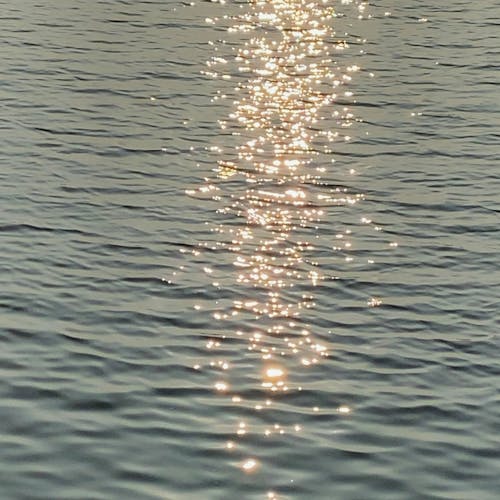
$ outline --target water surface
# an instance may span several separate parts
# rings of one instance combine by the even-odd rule
[[[325,2],[276,1],[263,3],[116,1],[101,2],[2,2],[0,201],[0,307],[1,371],[0,496],[10,499],[154,499],[233,498],[348,499],[375,498],[496,499],[500,490],[498,362],[499,241],[498,54],[498,7],[491,2],[452,1],[440,6],[413,1],[401,6],[384,0],[360,10],[361,2]],[[303,46],[295,32],[307,30]]]

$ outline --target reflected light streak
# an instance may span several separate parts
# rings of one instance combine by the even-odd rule
[[[235,334],[247,338],[249,352],[258,354],[263,363],[261,388],[265,400],[252,406],[259,412],[269,411],[273,395],[290,391],[288,357],[296,359],[296,365],[306,370],[328,355],[328,346],[314,339],[310,331],[304,327],[303,312],[315,306],[313,291],[325,279],[319,265],[311,257],[315,250],[315,236],[326,212],[332,207],[354,205],[363,199],[363,194],[349,194],[346,188],[327,186],[322,180],[326,162],[330,163],[334,144],[352,140],[347,133],[356,120],[350,108],[336,101],[352,100],[353,92],[344,88],[361,68],[355,63],[342,68],[336,60],[341,52],[349,48],[347,41],[337,36],[334,25],[337,14],[329,0],[254,0],[237,16],[229,30],[246,41],[235,49],[234,62],[237,69],[231,74],[225,73],[231,66],[231,59],[217,54],[207,64],[206,75],[236,81],[235,97],[229,117],[219,122],[222,130],[232,138],[224,147],[212,146],[211,153],[217,157],[217,179],[209,180],[197,190],[189,190],[188,195],[215,200],[218,204],[217,212],[224,221],[211,230],[217,239],[211,250],[221,249],[232,253],[237,287],[242,296],[235,298],[225,311],[214,311],[213,318],[218,321],[230,320],[237,316],[248,321]],[[294,424],[286,428],[276,424],[262,432],[266,437],[302,431],[302,425]],[[339,245],[331,248],[344,251],[351,248],[347,231],[331,237]],[[342,0],[341,5],[353,4],[357,16],[365,16],[366,2]],[[239,464],[245,472],[254,472],[259,462],[250,457]],[[241,420],[236,426],[235,435],[242,437],[248,432],[248,425]],[[217,381],[214,389],[221,394],[229,391],[228,383]],[[206,349],[218,349],[221,341],[213,339],[207,342]],[[225,361],[212,365],[215,370],[226,370],[230,367]],[[351,411],[347,406],[339,406],[336,413],[346,414]],[[204,273],[217,278],[213,268],[205,266]],[[232,402],[246,404],[240,396],[233,395]],[[249,317],[258,325],[254,328],[248,327]],[[228,440],[226,449],[234,448],[234,443]],[[319,407],[312,407],[312,413],[319,413]]]
[[[334,106],[337,95],[335,89],[349,81],[360,68],[354,64],[347,67],[344,74],[332,58],[331,51],[349,46],[345,40],[336,38],[332,20],[337,16],[333,7],[328,1],[284,0],[250,2],[248,11],[238,16],[229,31],[249,34],[247,41],[236,52],[235,60],[242,78],[236,89],[237,98],[233,104],[233,110],[222,128],[231,130],[242,139],[235,147],[233,158],[223,152],[218,160],[218,180],[228,180],[234,177],[244,181],[246,188],[238,193],[232,193],[228,204],[219,209],[220,213],[240,221],[240,227],[233,229],[221,224],[216,230],[222,234],[231,233],[231,249],[237,254],[234,264],[238,269],[237,283],[259,290],[259,300],[235,300],[233,312],[244,312],[272,318],[293,318],[314,305],[310,299],[297,300],[284,292],[307,279],[315,286],[320,284],[323,275],[314,269],[303,270],[315,265],[305,259],[305,254],[313,250],[312,242],[298,240],[296,235],[306,229],[314,229],[321,220],[327,205],[354,204],[363,197],[347,196],[343,193],[327,193],[322,189],[316,166],[319,155],[331,152],[330,144],[338,140],[349,140],[349,136],[339,137],[339,133],[321,125],[321,121],[335,117],[340,127],[349,127],[355,118],[347,107]],[[214,69],[228,64],[228,59],[217,55],[208,62],[210,73],[222,76]],[[205,194],[220,189],[210,182],[199,190]],[[364,10],[364,3],[356,2],[360,10]],[[223,151],[215,145],[212,151]]]

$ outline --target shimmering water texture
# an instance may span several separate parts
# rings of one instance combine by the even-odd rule
[[[217,163],[216,175],[209,177],[203,186],[187,190],[188,195],[199,200],[209,199],[216,204],[219,222],[211,228],[213,237],[191,252],[196,256],[209,249],[215,265],[204,268],[204,272],[214,277],[213,286],[223,290],[221,279],[233,280],[231,298],[212,314],[220,332],[208,340],[206,346],[218,359],[208,364],[221,372],[213,387],[242,410],[227,412],[243,416],[234,428],[235,438],[226,443],[226,449],[238,457],[234,462],[246,473],[256,472],[262,464],[258,454],[246,459],[249,449],[256,448],[252,437],[258,434],[268,438],[268,447],[277,446],[270,437],[303,432],[303,419],[296,412],[319,413],[319,406],[303,404],[310,398],[300,398],[302,390],[300,371],[310,370],[329,354],[332,343],[331,330],[322,335],[314,315],[315,291],[324,281],[337,279],[330,266],[322,266],[318,259],[318,246],[325,261],[339,251],[345,262],[352,262],[352,229],[332,234],[319,232],[326,213],[334,209],[339,216],[352,212],[352,207],[364,198],[364,194],[331,182],[335,171],[335,144],[351,142],[350,127],[361,119],[355,117],[349,105],[356,102],[349,84],[361,68],[341,55],[350,48],[345,32],[341,37],[335,31],[338,14],[331,2],[298,0],[251,1],[242,7],[242,13],[231,17],[226,37],[220,43],[212,42],[214,54],[207,63],[206,76],[238,82],[232,92],[234,96],[228,116],[219,120],[222,137],[210,148]],[[245,349],[243,370],[257,373],[261,384],[250,388],[232,372],[238,370],[224,356],[224,349]],[[233,272],[228,276],[216,269],[219,255],[232,256]],[[350,8],[349,15],[363,19],[367,3],[343,1]],[[324,409],[325,414],[345,416],[352,412],[349,406],[341,404]],[[283,401],[298,400],[289,410],[276,410]],[[380,299],[369,298],[366,307],[380,306]],[[219,90],[214,100],[229,98]],[[360,224],[371,225],[372,221],[362,216]],[[220,19],[206,18],[207,23],[216,24]],[[361,46],[366,42],[358,37],[355,44]],[[365,265],[374,264],[372,259],[364,258]],[[233,41],[231,52],[223,46]],[[202,369],[202,361],[194,366],[198,370]],[[371,231],[381,231],[374,224]]]
[[[499,1],[378,0],[371,5],[358,1],[250,1],[110,0],[103,1],[1,0],[0,141],[0,500],[284,500],[498,500],[500,488],[499,302],[500,294],[498,29]]]

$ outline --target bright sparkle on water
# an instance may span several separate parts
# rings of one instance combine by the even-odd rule
[[[217,201],[221,223],[212,229],[214,240],[204,246],[213,250],[233,254],[235,289],[241,292],[227,308],[220,308],[212,314],[223,332],[239,321],[234,335],[246,339],[248,352],[259,355],[262,365],[254,370],[261,375],[262,401],[251,402],[257,413],[270,410],[276,397],[291,391],[302,391],[289,380],[295,371],[310,369],[330,354],[327,343],[318,340],[305,322],[304,313],[315,306],[314,288],[321,285],[324,277],[319,264],[313,259],[318,229],[328,208],[342,206],[349,207],[364,199],[363,194],[350,194],[346,188],[330,186],[321,179],[330,164],[335,143],[352,141],[349,130],[357,120],[345,101],[354,101],[352,89],[345,88],[361,68],[351,62],[343,67],[337,61],[338,55],[350,47],[348,41],[335,33],[336,12],[332,2],[312,0],[256,0],[245,4],[228,31],[242,40],[231,57],[216,51],[207,64],[206,75],[236,82],[235,97],[229,117],[218,121],[225,137],[230,133],[232,139],[223,145],[214,145],[208,149],[217,161],[216,176],[197,189],[187,190],[189,196]],[[241,439],[251,431],[269,437],[302,432],[302,425],[265,425],[258,429],[240,420],[236,424],[235,435]],[[350,229],[336,235],[334,250],[347,251],[351,249]],[[342,0],[341,4],[353,7],[355,16],[366,16],[366,2]],[[249,473],[257,469],[257,458],[241,459],[240,468]],[[224,337],[207,341],[207,349],[216,351],[223,346]],[[229,391],[229,383],[220,380],[215,383],[215,390],[222,395]],[[213,266],[204,266],[204,273],[216,279],[213,286],[221,286]],[[327,411],[343,415],[352,411],[345,405]],[[230,372],[228,363],[221,360],[210,365]],[[245,399],[236,394],[229,397],[234,404],[246,404]],[[232,451],[236,445],[230,440],[225,447]],[[317,406],[310,408],[312,414],[321,412]],[[227,96],[219,92],[214,102]],[[374,298],[370,306],[379,305]],[[206,20],[216,24],[218,19]]]

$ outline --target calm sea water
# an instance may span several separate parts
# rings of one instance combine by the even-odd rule
[[[158,0],[79,2],[2,1],[0,81],[1,124],[0,181],[0,498],[5,499],[389,499],[498,499],[500,488],[499,302],[500,298],[500,179],[499,5],[492,1],[376,1],[372,6],[357,1],[179,2]]]

